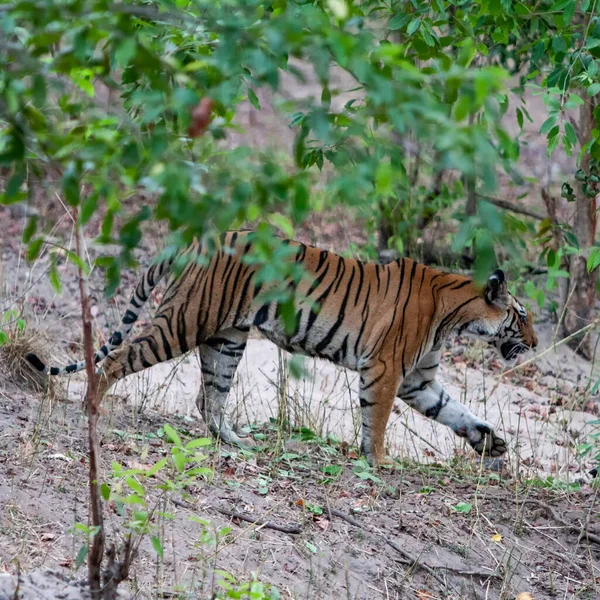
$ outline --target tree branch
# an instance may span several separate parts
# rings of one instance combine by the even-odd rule
[[[88,420],[89,466],[89,482],[91,513],[91,525],[98,530],[92,538],[88,559],[88,582],[91,596],[93,600],[100,600],[102,596],[101,579],[101,567],[104,551],[104,533],[101,497],[98,484],[99,450],[99,443],[97,429],[98,414],[97,383],[95,368],[90,300],[86,289],[82,267],[80,262],[78,268],[78,276],[81,304],[84,348],[88,383],[86,397]],[[81,232],[77,223],[76,229],[76,245],[77,255],[81,258]],[[77,209],[74,208],[74,220],[77,222]]]
[[[500,208],[538,220],[543,220],[545,217],[539,213],[527,209],[505,200],[483,195],[476,193],[478,199],[486,201]]]

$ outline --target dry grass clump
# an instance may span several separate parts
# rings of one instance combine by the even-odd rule
[[[41,333],[24,326],[24,322],[19,319],[12,324],[1,326],[0,349],[0,364],[6,378],[20,387],[27,388],[36,392],[50,391],[50,387],[56,387],[56,382],[43,373],[36,370],[25,358],[27,353],[33,352],[45,360],[47,354],[46,349],[49,342]]]

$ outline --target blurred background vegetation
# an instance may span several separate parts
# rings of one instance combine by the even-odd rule
[[[349,248],[354,255],[386,261],[403,254],[448,268],[467,268],[481,279],[499,264],[515,277],[530,273],[525,289],[532,302],[552,307],[566,336],[593,322],[599,252],[595,251],[598,137],[596,97],[600,89],[600,29],[595,0],[522,1],[325,1],[187,0],[118,3],[105,0],[22,0],[0,5],[0,151],[1,203],[23,206],[30,216],[23,235],[30,260],[38,255],[54,222],[43,206],[58,199],[84,229],[94,216],[103,220],[95,242],[121,248],[96,260],[106,272],[109,295],[117,287],[122,269],[131,265],[144,222],[165,221],[172,233],[167,245],[185,245],[194,237],[249,225],[260,230],[257,258],[268,267],[265,276],[279,280],[288,275],[289,265],[272,259],[279,252],[272,231],[293,237],[297,226],[307,227],[321,213],[341,211],[362,225],[363,244]],[[213,100],[213,118],[206,134],[189,137],[192,110],[204,97]],[[532,123],[544,142],[545,154],[532,153],[527,130]],[[573,346],[586,357],[592,356],[588,339],[573,338]],[[54,285],[60,285],[57,269],[50,269]]]

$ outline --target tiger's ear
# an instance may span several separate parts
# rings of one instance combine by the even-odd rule
[[[484,293],[487,304],[492,304],[499,308],[505,309],[509,307],[510,303],[510,299],[504,272],[498,268],[489,278]]]

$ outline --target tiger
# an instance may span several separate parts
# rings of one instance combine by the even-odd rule
[[[224,443],[243,447],[255,445],[251,437],[235,431],[224,410],[236,371],[253,327],[283,350],[328,360],[358,373],[361,416],[361,452],[371,466],[387,463],[384,448],[385,431],[396,397],[420,413],[450,428],[482,456],[497,457],[507,452],[506,442],[493,428],[448,394],[436,379],[444,341],[453,332],[475,336],[491,344],[506,362],[513,364],[521,354],[538,346],[531,313],[509,292],[504,272],[496,269],[481,287],[468,276],[440,271],[405,257],[384,265],[347,258],[327,250],[291,240],[282,240],[288,247],[288,259],[302,267],[303,278],[285,282],[294,294],[295,327],[285,327],[280,303],[264,297],[274,284],[264,282],[257,276],[260,266],[249,259],[253,248],[253,231],[230,231],[211,244],[198,239],[180,253],[154,261],[139,280],[118,328],[95,354],[95,363],[104,362],[99,370],[98,395],[99,402],[113,384],[131,374],[198,349],[203,379],[195,403],[210,432]],[[167,283],[161,302],[149,324],[134,339],[127,337],[156,284],[167,276]],[[37,370],[53,376],[85,370],[85,360],[62,368],[48,366],[32,352],[25,357]],[[183,268],[173,267],[183,257]]]

